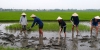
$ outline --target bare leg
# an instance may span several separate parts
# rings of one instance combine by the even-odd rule
[[[66,27],[64,27],[64,34],[66,38]]]
[[[74,26],[72,26],[72,35],[74,32]]]
[[[22,29],[21,28],[20,33],[22,33]]]
[[[22,35],[22,30],[23,32],[22,28],[20,31],[20,35]]]
[[[61,27],[59,31],[59,35],[61,38],[61,33],[62,29]]]
[[[39,33],[42,37],[43,36],[43,32],[42,29],[39,29]]]
[[[26,37],[26,30],[24,30],[24,34]]]
[[[22,27],[24,26],[21,25],[20,35],[22,35],[23,29]]]
[[[66,31],[64,34],[66,38]]]
[[[98,35],[98,26],[94,27],[96,28],[96,38]]]
[[[78,25],[76,28],[77,36],[79,31],[78,29]]]
[[[72,33],[72,40],[74,37],[74,33]]]
[[[92,31],[93,27],[92,25],[90,30],[91,32],[90,33],[92,37]]]
[[[61,41],[60,37],[61,39],[61,33],[62,29],[60,27],[59,32],[59,37],[58,41],[59,45]]]

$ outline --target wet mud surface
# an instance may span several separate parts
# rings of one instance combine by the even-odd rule
[[[27,48],[35,48],[37,50],[100,50],[100,39],[99,35],[100,37],[100,33],[96,39],[96,37],[94,32],[93,31],[93,36],[90,36],[90,32],[80,32],[78,37],[77,35],[76,37],[76,31],[73,35],[71,32],[67,32],[67,37],[64,37],[64,34],[62,33],[60,38],[58,32],[54,32],[44,31],[44,36],[42,37],[41,35],[40,37],[38,31],[34,32],[29,32],[25,33],[28,35],[21,34],[23,35],[20,35],[20,31],[16,31],[12,30],[13,31],[5,30],[3,26],[4,26],[3,23],[0,27],[1,27],[0,30],[0,46],[8,46],[12,47]]]

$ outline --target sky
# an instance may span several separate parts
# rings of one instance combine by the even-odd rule
[[[4,8],[7,9],[11,8],[16,9],[100,9],[100,0],[0,0],[0,8]]]

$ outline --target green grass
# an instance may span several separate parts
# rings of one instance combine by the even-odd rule
[[[30,49],[23,48],[19,48],[7,47],[0,46],[0,50],[35,50],[30,48]]]
[[[41,20],[56,20],[57,17],[60,16],[65,20],[70,20],[71,15],[75,12],[67,11],[61,11],[57,12],[45,11],[36,11],[38,12],[34,11],[35,12],[31,11],[27,12],[29,11],[24,12],[27,14],[27,18],[28,20],[32,20],[34,19],[30,18],[30,15],[33,14],[37,15]],[[22,12],[18,11],[13,12],[15,11],[13,11],[9,12],[3,11],[5,12],[0,12],[0,21],[5,20],[5,21],[8,20],[8,21],[13,20],[14,21],[15,20],[19,21],[20,17]],[[98,15],[100,16],[100,11],[77,11],[77,12],[79,15],[79,19],[82,20],[89,20],[95,16]]]
[[[49,22],[44,22],[44,25],[43,30],[46,31],[59,31],[59,26],[57,22],[51,22],[47,23]],[[9,26],[6,26],[6,29],[15,30],[20,30],[21,28],[20,24],[17,23]],[[82,31],[89,31],[90,28],[88,28],[90,27],[85,25],[79,24],[79,30]],[[72,24],[68,22],[67,25],[67,31],[71,31],[72,25]],[[34,26],[32,29],[32,31],[37,31],[38,30],[38,26]],[[29,29],[32,23],[28,23],[27,30]]]

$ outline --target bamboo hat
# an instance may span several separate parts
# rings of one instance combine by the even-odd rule
[[[59,15],[57,19],[57,20],[61,20],[62,19]]]
[[[72,16],[78,16],[78,14],[77,13],[73,13]]]
[[[25,15],[27,14],[23,12],[21,15]]]
[[[100,19],[100,17],[98,16],[93,17],[96,19]]]
[[[33,14],[29,17],[35,17],[37,16]]]

